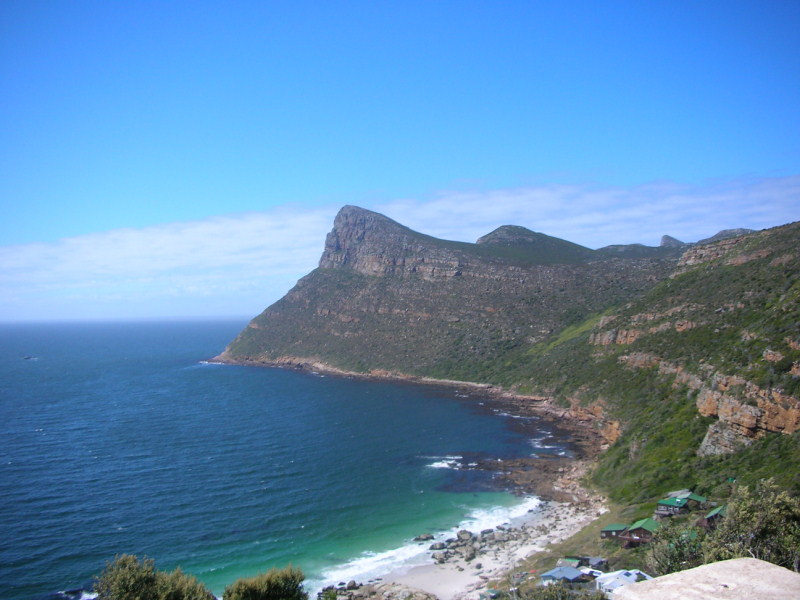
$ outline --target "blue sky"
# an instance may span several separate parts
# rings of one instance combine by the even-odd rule
[[[591,247],[634,242],[657,245],[663,233],[691,242],[729,227],[763,228],[797,220],[800,207],[800,12],[799,2],[259,2],[115,2],[4,0],[0,10],[0,320],[256,315],[316,264],[335,212],[344,204],[364,205],[431,235],[471,241],[499,225],[513,223]]]

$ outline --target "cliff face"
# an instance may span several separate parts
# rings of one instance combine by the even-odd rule
[[[800,399],[774,388],[762,388],[741,376],[722,374],[707,364],[691,370],[676,362],[667,361],[655,355],[638,352],[623,355],[618,359],[628,367],[636,369],[657,369],[659,374],[672,380],[672,386],[684,386],[696,393],[696,407],[700,416],[715,418],[698,449],[698,455],[704,456],[731,453],[770,433],[792,434],[800,430]]]
[[[462,276],[482,279],[505,280],[519,279],[521,274],[530,274],[545,270],[532,268],[547,265],[572,265],[589,262],[598,256],[590,249],[517,226],[503,226],[477,240],[476,244],[440,240],[414,231],[380,214],[353,206],[344,206],[335,218],[333,229],[327,236],[324,251],[319,263],[321,269],[349,269],[368,276],[419,276],[428,280]],[[675,254],[662,251],[664,257],[677,258]]]
[[[379,214],[352,206],[344,206],[336,216],[333,229],[327,236],[324,251],[319,264],[322,269],[346,268],[369,276],[419,275],[427,279],[462,276],[462,268],[466,263],[464,254],[457,249],[458,244],[444,245],[434,239],[412,231]]]

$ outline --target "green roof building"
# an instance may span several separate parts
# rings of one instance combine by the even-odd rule
[[[615,538],[627,529],[627,525],[623,524],[614,523],[607,526],[602,529],[601,528],[600,537],[604,539],[611,538]]]
[[[727,505],[722,505],[715,508],[709,512],[697,522],[697,525],[709,529],[713,529],[718,524],[720,520],[726,516],[727,510]]]
[[[682,494],[677,498],[683,498],[689,501],[697,502],[699,504],[704,504],[707,502],[707,498],[691,492],[687,494]]]
[[[629,526],[628,531],[631,532],[638,530],[643,530],[648,532],[652,534],[660,527],[660,523],[649,517],[647,518],[641,519]]]
[[[618,536],[618,539],[622,540],[626,547],[633,547],[650,542],[654,534],[661,525],[653,519],[648,517],[635,522],[628,527],[623,533]]]
[[[670,497],[659,500],[657,504],[656,515],[663,516],[670,516],[682,512],[686,507],[689,501],[687,498]]]

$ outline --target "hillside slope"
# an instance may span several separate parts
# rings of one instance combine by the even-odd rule
[[[588,408],[611,433],[609,441],[615,442],[601,458],[594,479],[620,500],[644,500],[670,488],[691,487],[710,493],[725,485],[729,477],[745,481],[774,476],[786,487],[800,491],[800,223],[793,224],[687,249],[672,275],[638,298],[524,350],[501,382],[529,392],[549,395],[575,407]]]
[[[679,252],[663,248],[658,257],[634,258],[608,257],[584,247],[518,227],[502,227],[474,244],[446,241],[419,234],[379,214],[354,207],[345,207],[338,213],[318,268],[304,278],[283,298],[254,319],[222,356],[230,361],[277,362],[299,359],[359,372],[379,370],[479,382],[492,382],[504,368],[504,358],[517,349],[529,346],[586,317],[646,291],[656,282],[665,279],[675,266]]]
[[[776,475],[782,484],[800,492],[800,255],[800,223],[758,232],[724,232],[707,243],[692,245],[670,240],[660,247],[616,246],[593,250],[517,226],[503,226],[472,244],[446,241],[419,234],[379,214],[347,206],[337,216],[318,268],[250,323],[218,359],[222,361],[263,364],[320,363],[350,372],[405,374],[495,384],[524,395],[545,397],[593,423],[611,445],[601,457],[594,476],[597,483],[619,500],[645,500],[673,487],[692,487],[710,493],[733,476],[743,480]]]

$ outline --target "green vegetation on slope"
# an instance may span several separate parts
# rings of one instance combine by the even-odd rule
[[[659,284],[642,297],[611,312],[605,330],[639,330],[632,344],[590,345],[590,330],[598,331],[596,316],[586,320],[583,326],[568,328],[528,350],[528,363],[521,363],[504,383],[516,382],[522,390],[552,393],[563,400],[576,399],[583,403],[603,402],[610,417],[624,424],[623,435],[601,456],[592,480],[618,501],[641,502],[666,490],[690,486],[702,493],[712,493],[732,477],[751,484],[771,475],[784,487],[800,494],[800,434],[767,433],[737,453],[698,457],[697,450],[714,418],[699,416],[696,404],[698,392],[677,379],[676,373],[694,376],[713,390],[718,385],[715,374],[736,378],[726,393],[751,406],[755,403],[747,394],[750,385],[797,398],[800,380],[793,366],[800,362],[800,305],[798,295],[797,225],[749,240],[736,250],[736,256],[725,255],[712,262],[703,263]],[[621,358],[635,355],[649,357],[637,367]],[[748,260],[742,262],[731,259],[744,255]],[[661,363],[672,365],[670,369],[660,370]],[[681,331],[674,325],[683,322]]]

